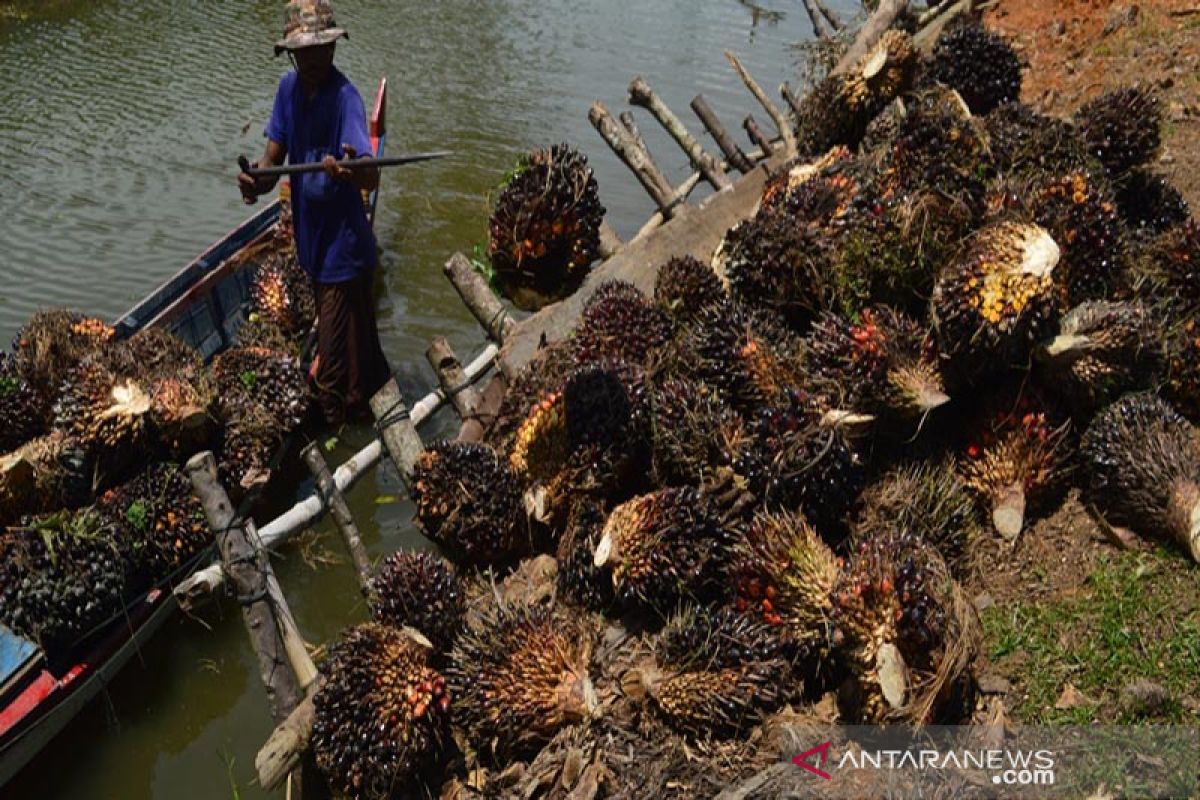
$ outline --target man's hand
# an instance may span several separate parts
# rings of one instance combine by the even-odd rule
[[[341,182],[350,181],[354,175],[353,171],[341,165],[341,163],[331,155],[327,155],[322,160],[322,165],[326,174],[333,180]],[[355,159],[357,155],[356,148],[347,144],[343,144],[342,148],[345,160]]]
[[[239,172],[238,177],[238,185],[241,192],[244,203],[248,205],[256,203],[258,197],[262,192],[258,180],[245,172]],[[251,167],[258,167],[256,161]]]

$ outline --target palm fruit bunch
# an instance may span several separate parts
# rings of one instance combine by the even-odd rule
[[[476,749],[504,756],[519,753],[550,740],[562,727],[588,719],[597,708],[597,698],[589,673],[593,649],[594,632],[583,618],[537,605],[518,605],[490,608],[477,626],[468,626],[458,637],[446,672],[454,702],[454,717]]]
[[[1038,113],[1028,106],[1017,102],[1011,102],[1002,105],[987,114],[983,121],[990,153],[996,170],[1004,175],[1052,175],[1080,171],[1095,174],[1103,169],[1102,164],[1093,156],[1078,129],[1070,122]]]
[[[1189,205],[1178,190],[1165,178],[1143,169],[1135,169],[1123,177],[1116,190],[1116,204],[1127,229],[1136,240],[1143,241],[1152,238],[1177,225],[1187,222],[1191,216]]]
[[[573,338],[576,364],[583,365],[608,360],[624,361],[633,364],[645,364],[652,353],[669,341],[674,333],[671,318],[630,283],[610,280],[600,284],[585,304]]]
[[[1111,522],[1132,528],[1142,534],[1162,537],[1175,541],[1196,561],[1200,561],[1200,433],[1166,402],[1151,394],[1127,394],[1100,413],[1083,436],[1080,451],[1087,477],[1086,495]]]
[[[1158,236],[1148,245],[1138,266],[1142,285],[1139,289],[1139,295],[1144,296],[1154,304],[1162,306],[1173,317],[1186,317],[1200,309],[1200,223],[1190,219],[1184,223],[1172,227]]]
[[[132,336],[119,342],[106,350],[105,359],[108,366],[116,372],[137,377],[141,382],[148,383],[168,375],[187,374],[202,371],[203,361],[200,352],[170,332],[158,327],[140,330]]]
[[[4,576],[0,583],[0,622],[23,636],[39,643],[52,663],[63,660],[77,643],[122,611],[126,594],[127,565],[117,536],[101,515],[89,510],[77,512],[59,512],[50,516],[25,519],[20,526],[10,528],[0,535]]]
[[[912,422],[950,400],[943,390],[932,340],[919,322],[887,306],[872,306],[863,310],[855,320],[826,312],[812,328],[807,338],[806,356],[812,379],[840,396],[833,402],[840,407],[878,416],[889,422]]]
[[[1157,94],[1146,89],[1131,87],[1110,92],[1091,101],[1079,109],[1075,116],[1075,121],[1090,150],[1104,165],[1111,175],[1119,176],[1149,161],[1157,152],[1161,144],[1162,106]]]
[[[290,339],[300,338],[308,331],[316,317],[315,299],[308,277],[293,257],[277,252],[256,268],[251,286],[252,314],[278,329]]]
[[[411,626],[428,638],[437,654],[448,653],[461,627],[466,608],[466,596],[457,572],[449,561],[430,553],[398,550],[384,560],[371,580],[369,605],[372,617],[377,622],[395,627]]]
[[[725,589],[724,580],[735,535],[724,525],[703,495],[692,487],[670,487],[636,497],[616,507],[609,515],[594,554],[594,564],[609,571],[618,601],[623,605],[665,609],[683,598],[703,599],[721,595]]]
[[[602,612],[614,606],[615,597],[611,578],[603,568],[596,566],[594,558],[595,548],[599,545],[606,519],[604,508],[601,504],[588,498],[583,498],[574,503],[569,514],[566,528],[559,540],[556,553],[558,565],[557,585],[560,592],[573,603],[592,611]]]
[[[1167,380],[1162,388],[1165,396],[1185,417],[1194,422],[1200,422],[1200,323],[1194,315],[1185,318],[1170,332],[1167,342]]]
[[[12,351],[21,373],[36,392],[51,401],[57,398],[59,390],[68,375],[85,357],[99,353],[111,343],[115,336],[115,329],[98,319],[63,309],[37,311],[13,339]]]
[[[1087,417],[1128,390],[1151,388],[1163,373],[1165,358],[1164,344],[1158,321],[1146,307],[1136,301],[1126,302],[1090,301],[1073,308],[1062,318],[1059,334],[1037,350],[1039,372],[1042,384],[1064,399],[1076,415]]]
[[[820,655],[827,651],[830,638],[831,595],[838,573],[838,560],[801,513],[794,512],[758,512],[747,527],[746,534],[736,545],[730,575],[736,597],[735,606],[737,610],[771,626],[777,626],[784,637],[795,643],[806,653]]]
[[[546,346],[509,381],[506,392],[494,419],[486,431],[485,438],[498,452],[507,453],[511,451],[520,426],[524,423],[531,410],[548,395],[560,388],[575,366],[573,343],[568,338]]]
[[[175,464],[159,463],[151,466],[133,479],[104,493],[99,499],[96,508],[123,540],[121,545],[128,553],[136,579],[155,583],[174,573],[213,544],[213,534],[199,500],[195,496],[190,481]]]
[[[244,410],[225,424],[221,440],[218,471],[221,482],[234,498],[266,483],[270,478],[273,471],[273,460],[283,445],[285,434],[279,430],[275,421],[261,408]]]
[[[1056,424],[1054,413],[1029,393],[1022,393],[1012,402],[997,401],[992,412],[984,411],[982,420],[976,424],[960,459],[960,472],[965,483],[989,512],[996,531],[1009,541],[1015,540],[1023,528],[1027,509],[1036,507],[1061,485],[1069,453],[1066,444],[1069,423]]]
[[[755,211],[779,207],[790,202],[794,211],[800,211],[814,203],[827,212],[839,210],[843,202],[848,202],[858,190],[850,180],[853,176],[844,174],[838,169],[845,162],[851,162],[856,158],[849,147],[840,145],[832,148],[816,159],[796,158],[788,162],[777,172],[769,176],[763,188],[758,207]],[[808,192],[799,192],[810,180],[827,176],[832,180],[819,182],[816,186],[834,191]]]
[[[852,720],[864,724],[899,722],[920,725],[933,721],[953,682],[961,678],[973,655],[977,634],[974,616],[935,550],[915,537],[902,532],[862,541],[844,566],[833,593],[834,640],[849,669],[850,677],[843,687],[842,700]]]
[[[221,413],[227,422],[248,414],[251,409],[261,409],[266,417],[271,419],[280,432],[289,433],[297,429],[304,423],[310,408],[311,396],[305,374],[296,360],[280,353],[254,348],[234,347],[220,353],[213,361],[212,372],[218,391]]]
[[[740,452],[735,469],[747,482],[750,492],[771,510],[802,510],[810,522],[827,538],[838,539],[844,532],[848,515],[856,503],[865,479],[863,465],[849,443],[844,426],[828,423],[818,401],[803,390],[793,389],[784,393],[780,403],[762,409],[748,420],[752,444]]]
[[[655,650],[655,668],[645,666],[622,680],[627,687],[633,682],[654,700],[655,705],[671,726],[696,740],[745,732],[784,701],[792,656],[790,644],[779,637],[771,626],[752,620],[727,608],[715,610],[702,607],[689,607],[674,615],[659,636]]]
[[[888,104],[911,86],[918,66],[918,54],[909,36],[899,31],[888,31],[871,50],[846,72],[826,77],[803,99],[798,113],[797,142],[801,156],[810,158],[820,156],[836,145],[857,146],[864,136],[867,126]]]
[[[290,337],[273,322],[257,314],[252,313],[239,326],[234,339],[235,346],[241,348],[268,350],[296,358],[301,356],[302,340]]]
[[[0,350],[0,453],[6,453],[46,432],[49,413],[42,398],[26,380],[19,370],[15,358]]]
[[[715,389],[695,379],[666,375],[652,383],[650,391],[652,409],[653,465],[658,483],[665,485],[691,485],[720,468],[729,466],[745,440],[745,423],[742,417],[725,403]]]
[[[580,286],[598,252],[601,225],[605,211],[599,200],[596,182],[583,154],[564,143],[531,153],[522,160],[496,200],[489,222],[488,253],[495,283],[503,294],[522,310],[534,310],[570,295]]]
[[[334,644],[322,669],[324,680],[314,699],[312,745],[317,765],[335,791],[349,798],[386,798],[403,796],[421,770],[437,760],[448,737],[452,694],[447,691],[446,679],[428,664],[429,647],[408,632],[379,624],[363,624],[350,629]]]
[[[152,400],[145,387],[135,379],[110,371],[98,357],[89,357],[69,373],[55,406],[55,428],[64,432],[95,457],[97,472],[103,482],[110,482],[120,477],[132,461],[145,458],[159,441],[152,422]]]
[[[986,29],[979,20],[966,20],[954,25],[939,37],[927,68],[930,77],[952,88],[960,94],[973,114],[984,115],[1004,103],[1018,100],[1021,88],[1021,61],[1014,49],[1003,37]]]
[[[948,565],[953,568],[962,567],[968,547],[982,532],[974,498],[952,464],[947,462],[912,462],[892,469],[866,488],[862,497],[862,510],[856,520],[853,532],[853,542],[873,541],[901,530],[936,548]]]
[[[690,256],[670,258],[657,272],[653,299],[676,323],[682,325],[691,322],[703,308],[720,303],[727,298],[727,293],[719,278],[709,265],[703,263]]]
[[[972,238],[963,256],[949,265],[937,281],[932,299],[932,316],[940,348],[954,374],[968,377],[997,368],[1025,365],[1034,345],[1054,332],[1060,314],[1065,310],[1064,292],[1055,275],[1061,253],[1059,246],[1046,230],[1036,225],[1001,221],[980,229]]]
[[[465,560],[482,564],[508,560],[528,550],[529,543],[522,521],[519,487],[510,469],[491,447],[484,444],[443,440],[434,443],[423,452],[415,465],[413,481],[417,522],[425,534]]]
[[[14,521],[23,514],[39,513],[59,508],[75,508],[86,504],[92,500],[94,472],[93,457],[77,441],[61,431],[54,431],[30,441],[11,452],[0,456],[0,525]]]

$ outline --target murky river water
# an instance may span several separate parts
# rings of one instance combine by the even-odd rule
[[[637,72],[698,132],[687,104],[699,90],[735,132],[747,111],[767,122],[720,54],[732,48],[766,87],[794,77],[795,43],[810,36],[809,23],[796,0],[763,0],[764,15],[739,0],[436,0],[342,0],[335,6],[352,39],[339,45],[338,62],[369,101],[380,75],[390,78],[389,152],[450,148],[455,158],[386,172],[377,224],[386,288],[379,313],[385,348],[409,398],[423,394],[434,379],[423,356],[431,336],[446,335],[465,362],[480,348],[483,337],[440,272],[445,258],[484,239],[487,195],[521,150],[565,140],[583,147],[595,169],[611,225],[628,238],[654,208],[636,183],[589,126],[585,112],[595,98],[621,111],[629,79]],[[237,154],[258,155],[275,85],[287,61],[272,58],[271,44],[281,27],[281,0],[0,0],[0,342],[6,342],[35,308],[68,304],[112,319],[246,216],[233,183]],[[254,798],[253,757],[272,725],[237,606],[208,607],[197,620],[177,616],[81,715],[0,796],[7,798]],[[283,587],[306,638],[320,643],[365,614],[348,565],[324,562],[340,553],[335,533],[324,523],[275,561]],[[356,486],[349,498],[373,556],[426,544],[409,523],[412,512],[391,469],[382,469]],[[668,176],[677,183],[689,173],[685,159],[645,115],[639,125]],[[367,431],[343,431],[332,460],[339,460],[367,441]],[[451,431],[452,421],[444,414],[423,431],[427,437]]]

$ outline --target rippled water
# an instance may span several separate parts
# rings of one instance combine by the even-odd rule
[[[732,131],[748,111],[768,122],[720,54],[729,47],[768,88],[794,76],[792,43],[810,37],[809,23],[796,0],[765,0],[761,6],[784,17],[771,23],[738,0],[608,0],[585,4],[564,0],[340,0],[337,17],[353,38],[339,45],[338,62],[369,101],[379,76],[389,77],[389,151],[451,148],[454,159],[386,172],[377,224],[383,269],[380,323],[386,351],[410,398],[423,393],[434,380],[423,355],[431,336],[446,335],[465,361],[479,349],[483,339],[440,272],[447,256],[483,240],[488,193],[522,150],[559,141],[579,144],[591,157],[611,225],[628,238],[654,209],[638,185],[592,130],[585,113],[594,98],[622,111],[629,79],[640,73],[695,131],[701,131],[686,105],[701,90]],[[287,65],[270,50],[282,19],[280,0],[0,0],[0,342],[6,342],[33,310],[45,305],[69,305],[114,318],[247,215],[233,184],[237,154],[257,156],[276,81]],[[253,756],[271,729],[267,705],[235,604],[205,609],[200,620],[177,617],[17,780],[0,791],[4,798],[262,797],[253,780]],[[339,549],[335,534],[322,522],[303,548],[289,547],[275,565],[305,637],[319,643],[365,613],[347,565],[320,563]],[[408,522],[412,513],[390,468],[356,486],[349,498],[373,556],[425,544]],[[688,174],[686,159],[640,111],[639,124],[665,172],[676,183]],[[342,431],[334,460],[367,441],[366,430]],[[423,434],[450,432],[453,422],[443,414]]]

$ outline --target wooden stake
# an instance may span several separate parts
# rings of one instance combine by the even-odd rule
[[[338,489],[323,455],[317,442],[312,442],[303,448],[302,455],[314,477],[318,495],[329,509],[331,515],[346,545],[356,572],[361,592],[366,595],[370,590],[371,565],[358,530],[342,492]]]
[[[895,19],[907,5],[907,0],[879,0],[879,4],[863,25],[854,41],[833,69],[831,74],[843,74],[854,66],[879,41]]]
[[[762,151],[767,158],[773,155],[774,150],[768,139],[761,130],[752,115],[747,115],[743,122],[743,126],[748,136]]]
[[[309,693],[284,721],[279,724],[256,756],[255,765],[260,784],[265,791],[274,791],[300,763],[302,756],[309,748],[315,715],[314,691]]]
[[[636,146],[644,151],[648,151],[643,137],[631,111],[625,110],[619,115],[619,119],[622,125],[629,134]]]
[[[631,83],[629,89],[629,100],[632,105],[646,108],[665,129],[686,153],[694,169],[698,170],[715,189],[720,190],[728,188],[731,184],[720,164],[713,156],[705,151],[683,123],[655,93],[643,78],[637,77]]]
[[[823,18],[814,1],[815,0],[803,0],[804,4],[812,25],[814,32],[819,39],[826,40],[831,39],[833,34],[829,27],[828,21]]]
[[[424,448],[422,440],[416,430],[395,379],[391,377],[369,402],[385,447],[410,494],[413,490],[413,473],[416,462]]]
[[[462,426],[458,438],[475,442],[482,441],[485,426],[479,417],[480,397],[478,392],[469,382],[461,364],[445,337],[437,337],[432,340],[431,345],[426,354],[428,361],[437,374],[441,388],[448,401],[452,404],[462,421]]]
[[[626,129],[615,120],[601,101],[595,101],[589,111],[589,120],[614,152],[634,174],[665,216],[670,219],[676,212],[672,188],[650,156],[648,151],[638,145]]]
[[[742,173],[748,173],[754,166],[727,131],[702,95],[697,95],[691,102],[691,107],[726,157],[728,163]]]
[[[730,51],[725,51],[725,56],[746,86],[767,112],[775,124],[783,141],[788,158],[795,157],[798,151],[795,136],[788,121],[776,105],[766,96],[761,87],[747,71],[735,54]]]
[[[472,266],[469,260],[462,253],[456,253],[444,264],[444,272],[466,306],[481,324],[489,338],[498,343],[502,343],[516,323],[510,318],[506,309],[486,281]]]
[[[793,113],[794,118],[798,120],[802,112],[801,102],[788,82],[784,82],[779,89],[781,95]]]

